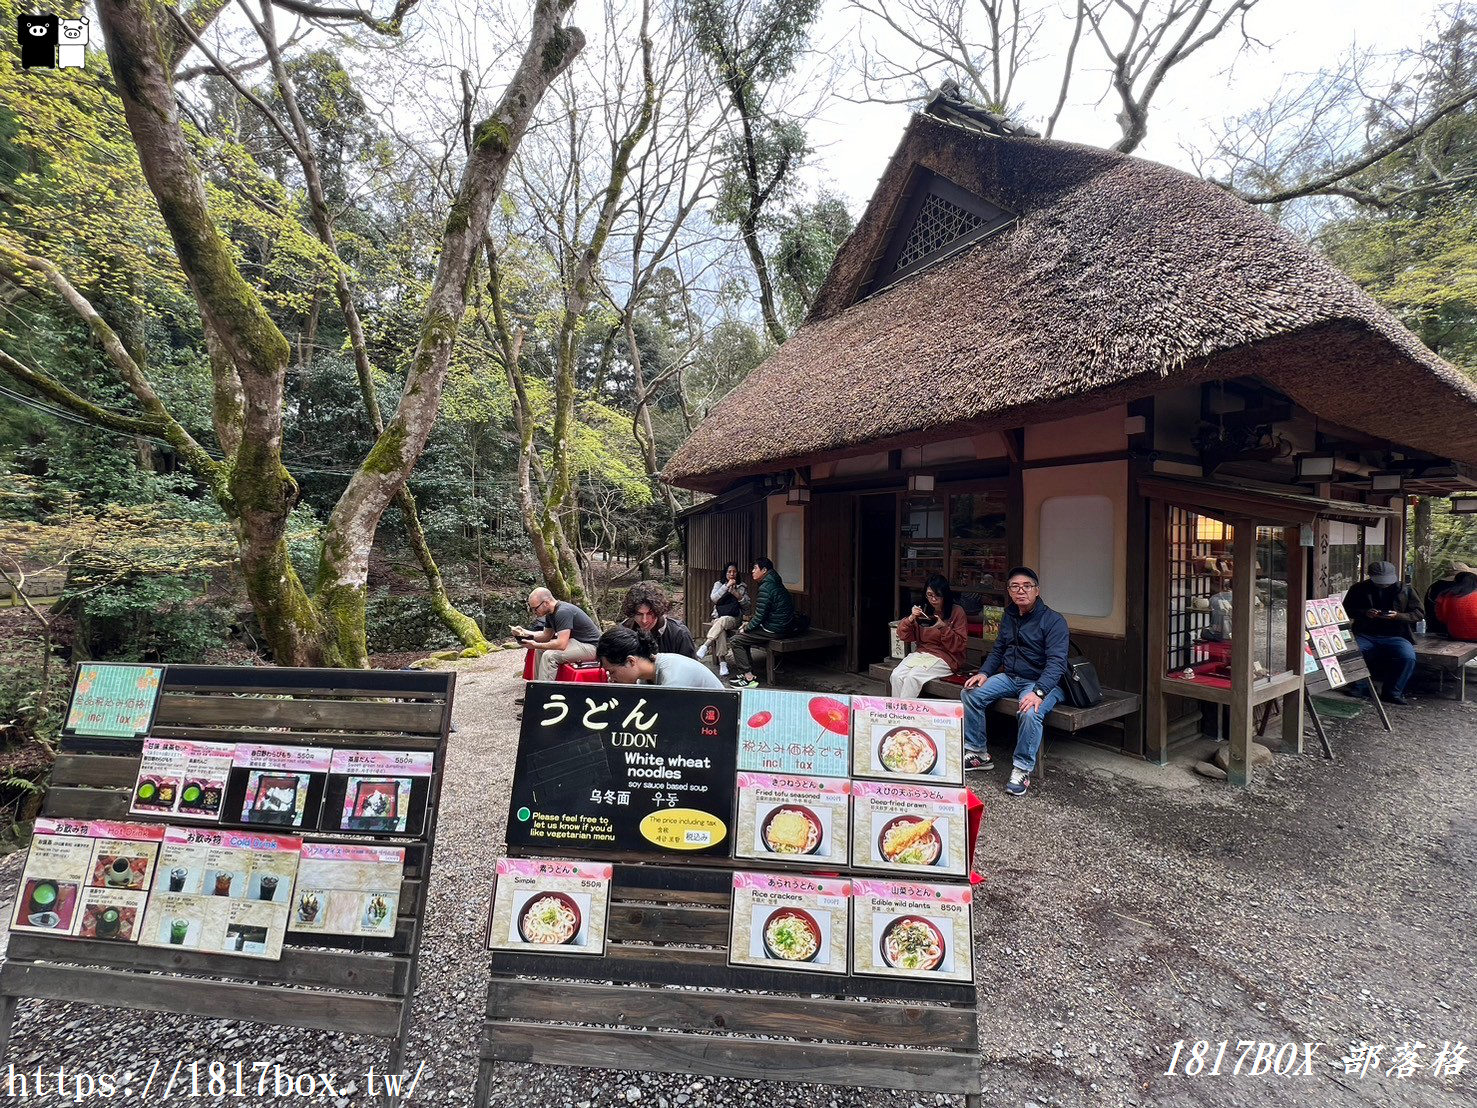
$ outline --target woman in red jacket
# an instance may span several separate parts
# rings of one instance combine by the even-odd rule
[[[946,579],[940,575],[932,575],[926,581],[925,598],[927,609],[916,604],[898,626],[898,638],[905,643],[917,642],[919,648],[903,660],[891,673],[891,695],[897,699],[916,699],[928,681],[950,675],[964,666],[967,638],[967,618],[961,606],[957,603]]]
[[[1477,641],[1477,572],[1458,573],[1453,585],[1436,598],[1436,608],[1439,619],[1446,625],[1448,635],[1452,640]]]

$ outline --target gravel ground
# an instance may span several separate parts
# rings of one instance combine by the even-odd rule
[[[1441,1106],[1477,1103],[1477,984],[1474,951],[1477,780],[1463,762],[1477,737],[1477,703],[1461,705],[1427,696],[1414,709],[1391,709],[1397,733],[1388,736],[1365,716],[1332,729],[1338,761],[1280,756],[1245,795],[1213,782],[1172,790],[1145,784],[1154,774],[1110,772],[1101,757],[1077,759],[1070,744],[1053,753],[1050,777],[1020,801],[1003,795],[1003,770],[971,782],[988,804],[977,866],[987,877],[975,914],[986,1104],[1257,1106],[1283,1104]],[[472,1099],[487,959],[480,945],[494,858],[499,852],[517,734],[511,714],[522,656],[501,653],[462,666],[418,996],[409,1059],[420,1070],[417,1103],[457,1105]],[[153,1064],[271,1061],[292,1073],[336,1073],[336,1094],[295,1095],[275,1103],[346,1106],[370,1104],[362,1073],[388,1053],[377,1040],[118,1010],[23,1002],[7,1059],[20,1069],[132,1070],[138,1084]],[[503,1064],[493,1085],[493,1105],[594,1106],[908,1106],[961,1101],[881,1092]],[[1241,1054],[1236,1041],[1322,1042],[1311,1076],[1165,1076],[1176,1040],[1231,1041],[1224,1070]],[[1443,1042],[1466,1042],[1473,1063],[1458,1076],[1435,1077],[1429,1068]],[[1381,1064],[1361,1077],[1334,1062],[1358,1041],[1383,1044]],[[1407,1079],[1385,1073],[1406,1041],[1421,1043],[1422,1068]],[[0,888],[11,898],[22,859],[12,855],[0,868]],[[50,1094],[10,1102],[59,1106],[76,1102]],[[244,1099],[206,1095],[191,1104],[241,1104]]]

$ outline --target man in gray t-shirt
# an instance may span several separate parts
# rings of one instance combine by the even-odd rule
[[[654,662],[655,673],[651,681],[653,685],[683,688],[724,690],[724,684],[707,666],[693,659],[680,654],[659,652],[655,655]]]
[[[538,652],[535,680],[553,681],[561,663],[591,660],[595,658],[595,644],[599,641],[600,631],[593,619],[575,605],[555,599],[547,588],[538,588],[531,593],[528,600],[528,610],[543,623],[541,629],[531,631],[520,626],[510,628],[520,642]]]

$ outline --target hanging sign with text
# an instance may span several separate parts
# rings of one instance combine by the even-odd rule
[[[660,855],[729,854],[732,827],[739,701],[737,693],[641,686],[530,682],[527,687],[506,839],[509,846],[548,847],[566,851],[631,852]]]

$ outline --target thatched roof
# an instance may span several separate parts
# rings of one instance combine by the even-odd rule
[[[714,492],[744,477],[862,453],[1065,417],[1170,388],[1220,378],[1256,376],[1329,421],[1440,457],[1477,463],[1477,385],[1433,353],[1321,256],[1252,208],[1210,184],[1167,167],[1098,149],[1037,139],[991,136],[920,115],[914,118],[853,235],[845,242],[805,324],[715,408],[665,467],[667,481]],[[917,165],[1019,216],[1017,223],[873,296],[856,300],[888,243]]]

